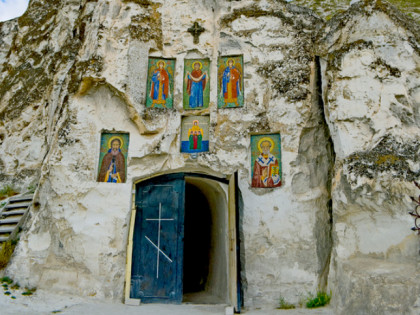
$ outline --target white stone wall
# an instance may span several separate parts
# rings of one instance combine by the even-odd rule
[[[347,22],[337,28],[332,21],[325,37],[324,47],[329,47],[323,62],[323,93],[326,116],[330,129],[336,155],[335,173],[332,191],[333,213],[333,235],[334,245],[329,283],[335,297],[334,302],[339,312],[344,314],[361,312],[395,314],[418,312],[417,300],[419,289],[414,279],[418,279],[419,249],[419,239],[410,229],[413,225],[413,220],[407,213],[415,208],[409,197],[419,195],[412,181],[419,179],[420,127],[420,89],[419,68],[420,62],[416,30],[417,26],[407,30],[399,13],[388,7],[387,11],[379,11],[376,2],[369,5],[358,3],[346,14]]]
[[[414,192],[400,165],[409,164],[411,177],[418,171],[418,160],[401,157],[413,151],[419,138],[419,55],[413,45],[415,37],[402,22],[385,10],[360,3],[326,25],[308,10],[275,1],[151,1],[140,4],[135,1],[62,2],[57,12],[34,0],[15,31],[11,30],[16,20],[0,25],[3,34],[17,34],[0,52],[0,82],[7,82],[8,91],[0,89],[0,114],[4,120],[0,125],[0,170],[2,183],[18,177],[20,185],[34,180],[39,181],[36,202],[7,273],[22,284],[82,295],[122,299],[123,293],[132,182],[157,173],[191,171],[228,175],[238,170],[243,207],[241,211],[242,273],[245,307],[275,308],[281,295],[294,304],[309,291],[326,289],[327,278],[339,311],[352,308],[345,299],[351,278],[341,271],[352,267],[352,259],[380,259],[380,263],[405,262],[408,268],[418,265],[417,238],[409,231],[411,220],[406,213],[411,204],[405,196]],[[210,114],[210,152],[201,154],[196,160],[180,153],[180,117],[185,114],[182,105],[183,59],[205,57],[211,60],[210,107],[201,113]],[[250,134],[280,132],[282,144],[282,188],[265,189],[250,188]],[[115,185],[96,182],[101,131],[113,131],[130,133],[126,183]],[[145,109],[148,56],[176,58],[174,110]],[[245,107],[236,109],[217,109],[217,56],[243,53],[245,74]],[[369,154],[387,135],[397,144],[397,161],[388,153],[387,144],[373,158],[392,164],[388,172],[369,168]],[[196,46],[187,30],[196,19],[206,29]],[[316,53],[321,56],[322,82],[317,77]],[[356,278],[362,291],[367,270]],[[355,157],[360,151],[367,160],[359,164]],[[414,304],[411,294],[404,302],[407,309]],[[323,108],[317,87],[322,83]],[[371,293],[380,298],[383,292],[375,288]],[[367,305],[353,303],[355,312]]]

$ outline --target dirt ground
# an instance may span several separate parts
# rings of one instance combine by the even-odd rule
[[[105,315],[109,314],[140,315],[222,315],[226,314],[225,305],[196,305],[188,304],[176,305],[154,304],[145,304],[138,306],[131,306],[116,302],[100,300],[96,298],[87,298],[56,294],[49,292],[38,290],[30,296],[22,296],[23,290],[9,290],[10,295],[0,294],[0,315],[42,315],[46,314],[85,315]],[[332,315],[334,314],[331,308],[310,309],[278,310],[243,310],[242,314],[253,315],[298,315],[302,314],[325,315]]]

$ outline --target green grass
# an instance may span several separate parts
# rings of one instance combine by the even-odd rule
[[[309,308],[315,308],[324,306],[328,304],[329,304],[331,297],[331,291],[329,295],[325,292],[317,292],[316,296],[315,297],[312,293],[308,293],[308,296],[306,302],[306,307]]]
[[[12,287],[11,285],[11,289],[16,290],[20,288],[20,285],[17,283],[15,283]]]
[[[280,296],[279,301],[279,305],[278,309],[294,309],[296,305],[288,303],[283,296]]]
[[[20,289],[20,285],[16,282],[16,283],[10,278],[6,276],[1,278],[0,277],[0,282],[3,283],[2,286],[4,290],[4,295],[10,296],[11,299],[16,299],[15,293],[17,293],[15,291]],[[30,296],[37,290],[36,287],[30,289],[27,287],[25,287],[24,292],[20,293],[24,296]]]
[[[27,296],[29,296],[33,294],[36,290],[36,288],[30,288],[32,289],[26,288],[24,289],[27,291],[23,292],[22,291],[22,295]]]
[[[0,270],[6,267],[13,253],[16,243],[10,240],[9,241],[3,242],[0,246]],[[13,282],[10,278],[6,277],[3,277],[0,281],[5,282],[10,284]],[[7,281],[6,278],[10,280],[10,282]]]
[[[10,278],[6,276],[1,278],[0,277],[0,282],[8,284],[12,284],[13,282],[14,281]]]
[[[18,192],[13,186],[7,185],[0,189],[0,200],[5,199],[7,198],[15,195],[19,193]]]
[[[33,194],[35,192],[36,188],[36,184],[32,184],[28,186],[27,190],[28,190],[27,192],[31,194]]]

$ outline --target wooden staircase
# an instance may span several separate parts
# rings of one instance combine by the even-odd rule
[[[14,239],[18,233],[20,227],[23,223],[28,213],[29,208],[32,204],[33,196],[32,194],[30,195],[23,195],[9,198],[8,202],[0,211],[0,243],[3,242]]]

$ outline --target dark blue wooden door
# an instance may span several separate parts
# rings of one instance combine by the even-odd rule
[[[139,184],[136,189],[136,204],[137,208],[133,241],[133,252],[130,297],[140,299],[144,303],[182,303],[182,295],[183,234],[184,214],[185,182],[182,174],[159,177]]]

